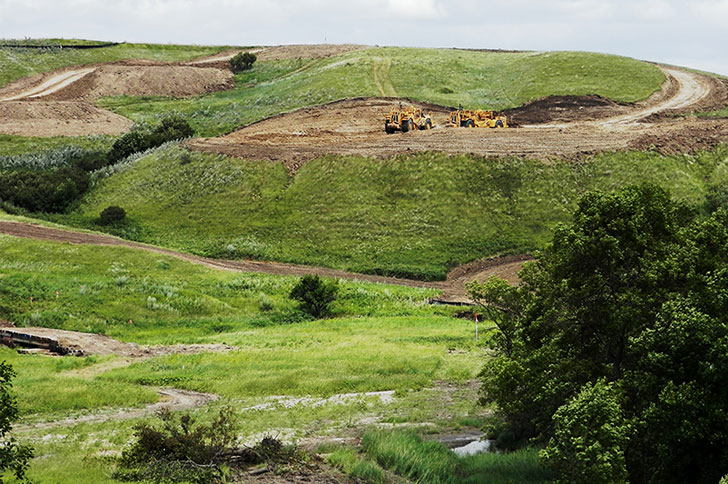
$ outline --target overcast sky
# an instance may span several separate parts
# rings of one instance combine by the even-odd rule
[[[0,0],[0,38],[57,37],[139,42],[221,45],[271,45],[297,43],[354,43],[385,45],[540,50],[580,50],[611,53],[702,69],[728,75],[728,0],[356,0]]]

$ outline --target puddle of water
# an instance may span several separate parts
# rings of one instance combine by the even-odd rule
[[[460,457],[470,456],[490,451],[490,449],[493,441],[486,439],[483,440],[479,440],[473,441],[464,446],[452,448],[451,450]]]

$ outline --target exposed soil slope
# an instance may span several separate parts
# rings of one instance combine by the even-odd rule
[[[530,260],[528,256],[496,258],[473,262],[452,271],[445,282],[425,282],[415,280],[346,272],[327,268],[263,261],[237,261],[205,258],[148,245],[129,241],[110,236],[57,229],[22,222],[0,221],[0,233],[21,237],[67,243],[131,247],[172,256],[191,262],[222,270],[300,276],[307,274],[317,274],[322,276],[353,280],[417,287],[429,288],[443,291],[442,301],[463,302],[467,300],[464,284],[474,279],[482,281],[494,274],[514,282],[523,261]]]
[[[645,102],[634,106],[620,106],[610,101],[595,97],[558,97],[539,101],[512,113],[523,126],[517,129],[464,129],[446,128],[448,108],[414,103],[430,112],[437,127],[433,130],[386,135],[383,128],[384,119],[390,108],[399,102],[408,103],[412,101],[389,98],[363,98],[346,100],[311,108],[302,109],[260,121],[220,138],[195,140],[189,144],[192,149],[216,152],[249,159],[264,159],[284,162],[293,173],[306,161],[325,154],[358,155],[385,157],[416,151],[439,151],[451,153],[471,153],[481,155],[515,155],[541,159],[559,158],[570,159],[597,152],[626,149],[638,145],[638,140],[648,136],[670,136],[689,127],[693,133],[699,133],[711,122],[700,119],[661,119],[659,123],[638,122],[665,112],[673,113],[703,104],[710,99],[719,104],[726,101],[712,95],[721,85],[706,76],[664,67],[669,80],[663,90]],[[556,119],[568,121],[558,124],[522,124],[529,122],[552,121]],[[698,148],[705,144],[700,137],[693,140]]]
[[[98,97],[119,95],[184,97],[227,89],[234,87],[233,75],[229,69],[210,67],[205,64],[198,66],[156,63],[139,61],[133,62],[122,62],[47,73],[18,81],[0,89],[0,133],[39,136],[74,136],[100,134],[119,134],[127,131],[133,123],[128,119],[105,110],[96,108],[93,103]]]

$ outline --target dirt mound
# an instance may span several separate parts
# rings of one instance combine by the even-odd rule
[[[113,64],[96,65],[73,69],[66,69],[27,78],[0,89],[0,133],[31,136],[74,136],[108,134],[114,135],[126,132],[133,124],[129,119],[91,105],[98,97],[119,95],[183,97],[234,88],[233,73],[228,69],[220,69],[204,65],[199,67],[160,63],[152,61],[126,61]]]
[[[85,355],[105,355],[112,354],[121,356],[138,358],[174,354],[186,354],[219,351],[228,351],[234,348],[225,345],[215,344],[205,344],[158,346],[145,346],[118,341],[103,335],[47,328],[33,327],[17,328],[17,332],[55,340],[63,347],[79,350]]]
[[[708,120],[698,123],[691,123],[667,132],[661,132],[649,133],[639,137],[630,143],[630,147],[639,150],[654,150],[666,155],[672,155],[712,149],[719,144],[728,142],[728,123],[716,120]]]
[[[447,285],[438,301],[457,302],[465,303],[470,301],[466,296],[464,288],[466,284],[474,280],[479,282],[483,282],[493,276],[496,276],[507,281],[512,284],[516,284],[520,281],[518,274],[524,263],[533,260],[533,257],[526,255],[510,255],[512,256],[497,257],[474,261],[455,268],[450,271],[447,276]]]
[[[287,45],[267,47],[262,49],[256,53],[257,59],[262,61],[307,58],[311,59],[324,58],[335,56],[354,51],[368,48],[368,46],[352,44],[344,44],[340,45],[328,44],[310,44],[308,45],[303,44],[299,45]]]
[[[210,67],[201,67],[174,65],[136,65],[106,65],[98,67],[90,74],[62,89],[43,98],[47,100],[81,100],[92,101],[101,97],[122,95],[137,96],[156,96],[185,97],[234,88],[234,76],[230,70]]]
[[[551,96],[528,103],[521,107],[505,111],[511,123],[516,125],[535,124],[555,122],[568,122],[580,120],[591,120],[621,114],[625,108],[610,100],[597,95],[579,96],[568,95],[566,96]]]
[[[14,101],[13,101],[8,102],[0,102],[0,133],[17,135],[48,136],[76,136],[109,134],[113,135],[125,132],[134,124],[128,119],[116,114],[98,108],[87,102]]]

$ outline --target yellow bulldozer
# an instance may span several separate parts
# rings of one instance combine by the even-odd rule
[[[385,132],[389,134],[397,131],[406,132],[417,129],[422,130],[432,129],[433,125],[432,121],[429,115],[423,113],[422,109],[411,106],[403,107],[401,102],[398,107],[392,108],[385,121]]]
[[[492,128],[508,128],[508,116],[488,110],[465,110],[461,108],[450,113],[450,126],[459,127]]]

